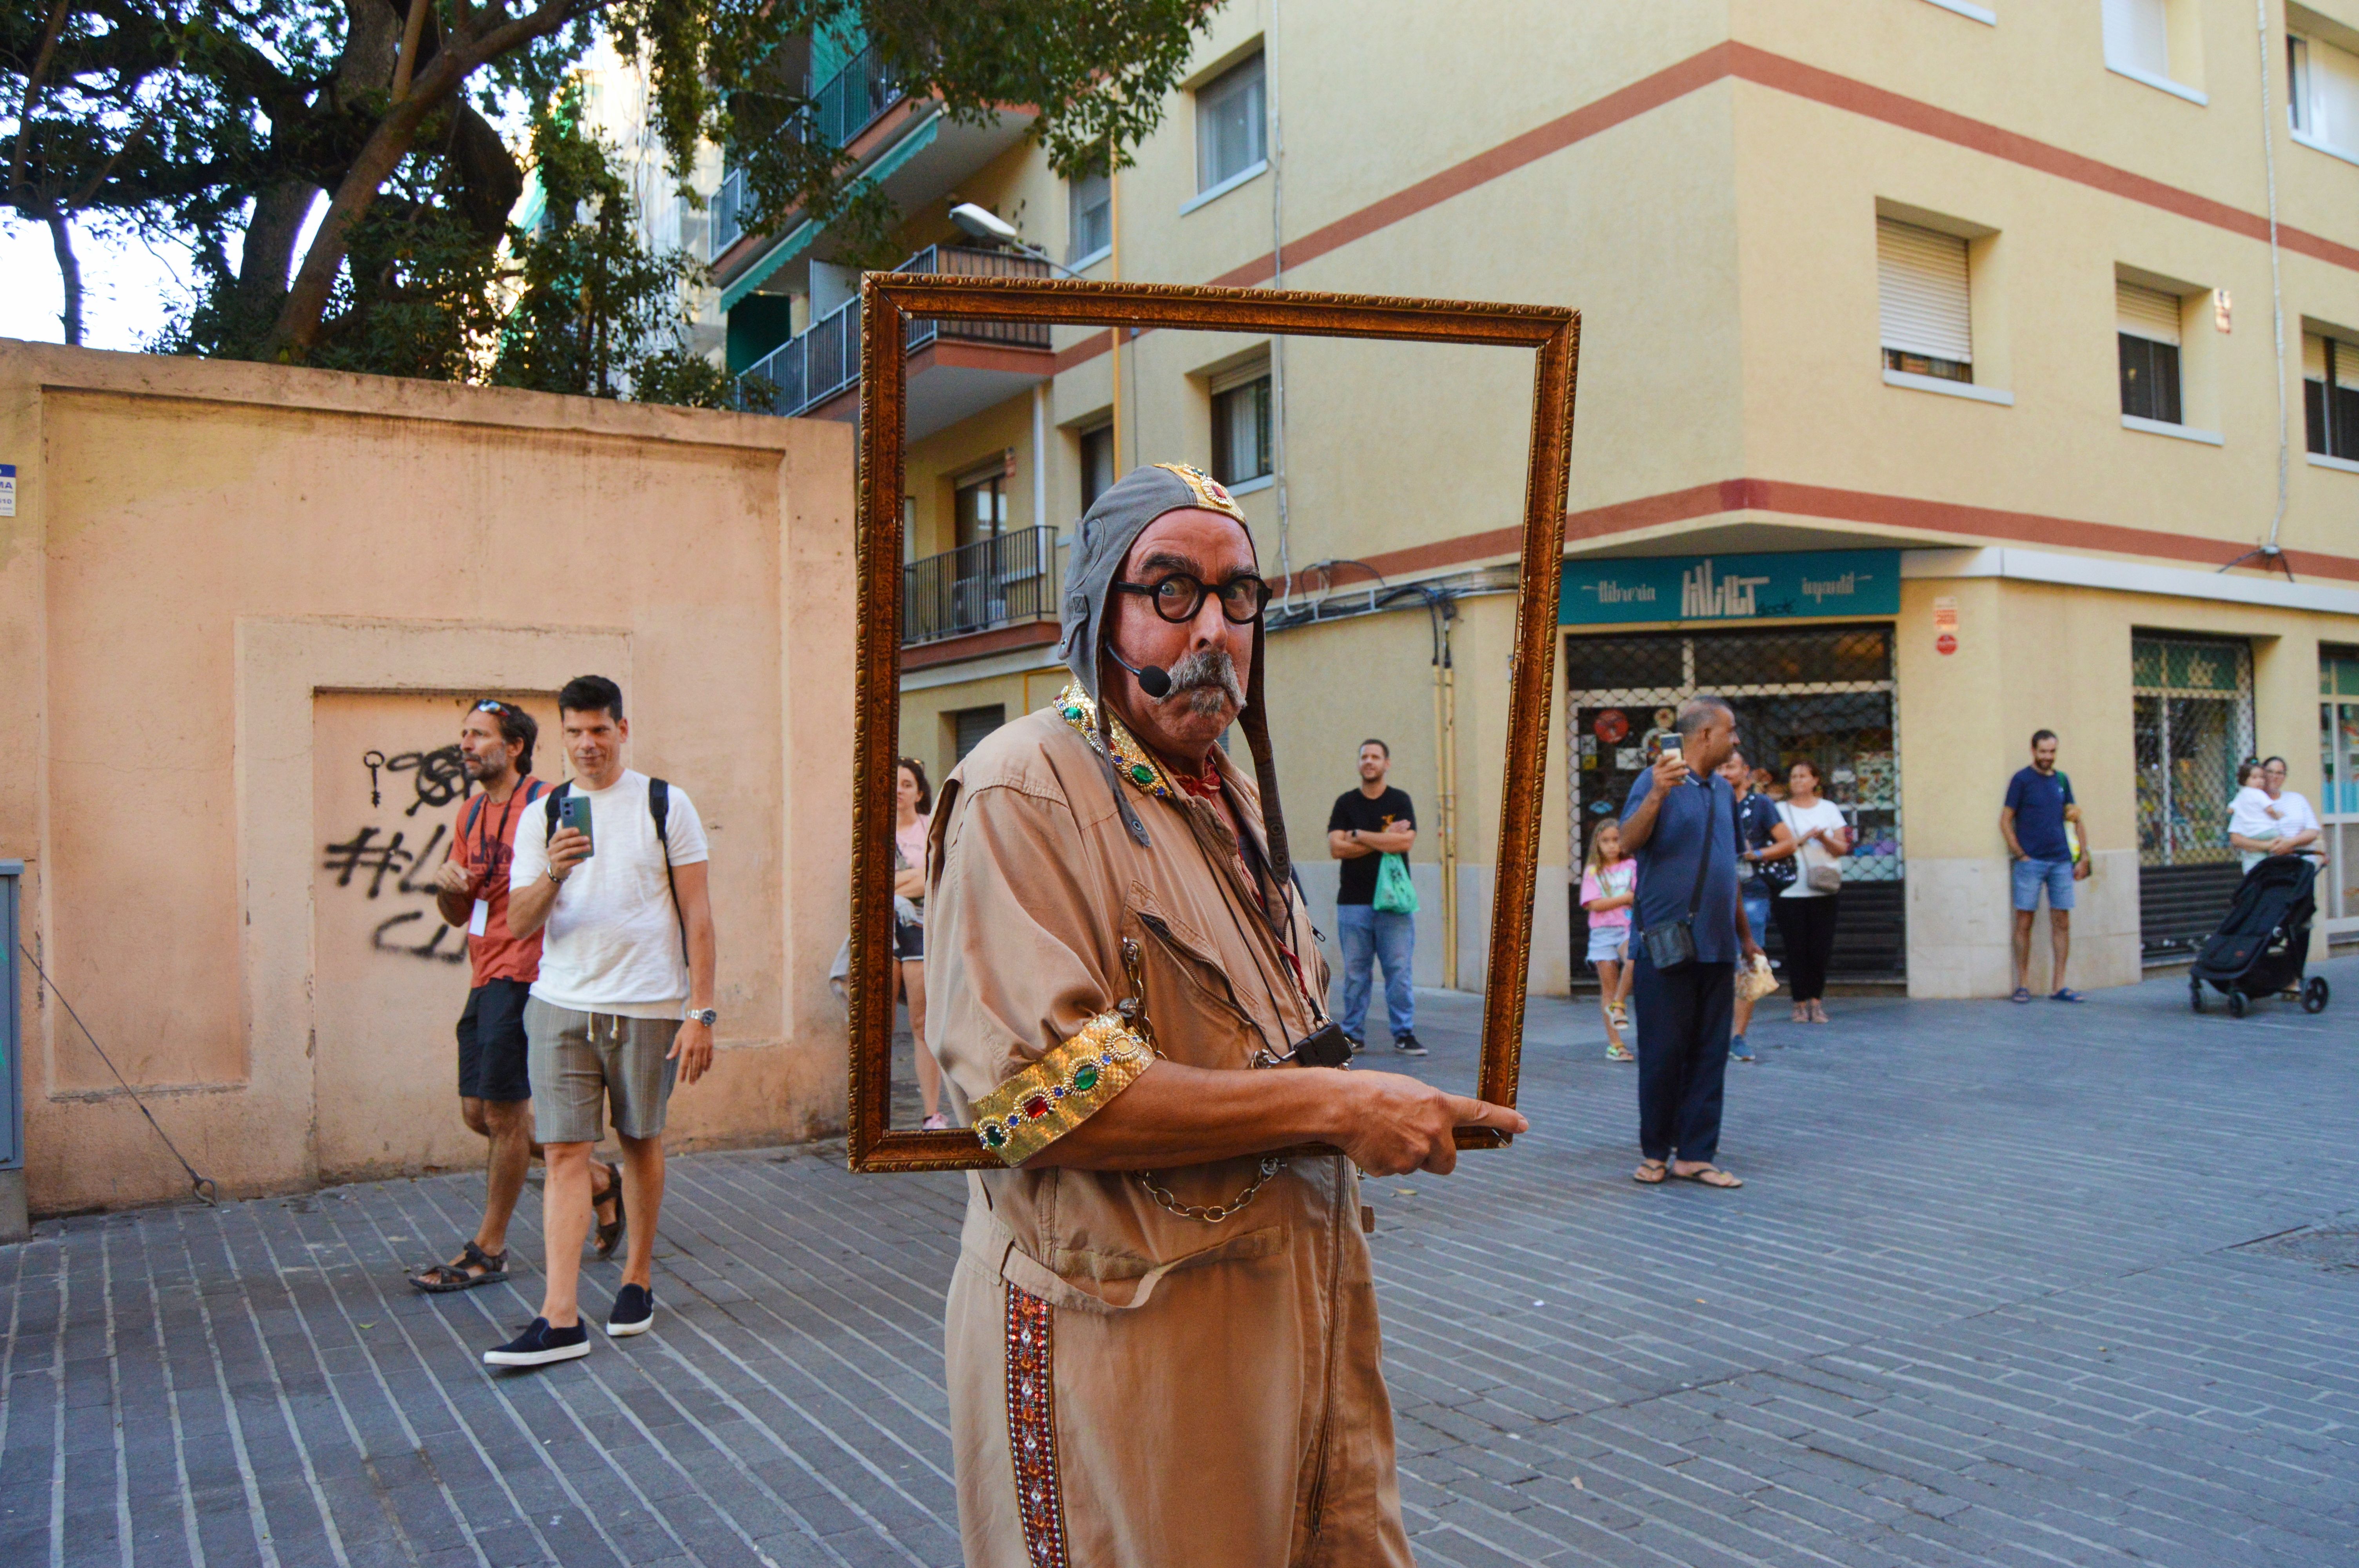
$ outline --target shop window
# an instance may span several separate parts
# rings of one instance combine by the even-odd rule
[[[1843,861],[1845,883],[1833,969],[1849,978],[1891,979],[1905,971],[1904,878],[1891,628],[1871,625],[1695,633],[1568,635],[1564,643],[1572,755],[1568,760],[1576,860],[1597,822],[1617,816],[1641,773],[1663,746],[1678,744],[1672,725],[1680,703],[1701,690],[1723,697],[1735,710],[1740,746],[1750,762],[1769,770],[1779,795],[1789,766],[1806,758],[1820,768],[1825,797],[1838,806],[1857,835],[1858,850]],[[1774,930],[1766,935],[1774,957],[1780,951]]]
[[[1212,398],[1213,476],[1225,485],[1234,487],[1273,474],[1271,378],[1266,368],[1234,380],[1215,383]]]
[[[1889,218],[1877,219],[1879,308],[1884,368],[1888,371],[1966,383],[1973,382],[1967,240]]]
[[[1113,426],[1109,422],[1082,432],[1079,438],[1081,490],[1081,508],[1084,514],[1099,496],[1114,482],[1115,476],[1115,460]]]
[[[2133,637],[2133,697],[2142,948],[2149,961],[2167,962],[2190,955],[2211,934],[2241,879],[2241,867],[2227,837],[2236,767],[2254,752],[2252,665],[2249,645],[2242,641],[2182,637],[2157,633]]]
[[[1264,59],[1258,53],[1196,91],[1195,98],[1199,193],[1207,193],[1258,170],[1266,161],[1266,114]]]
[[[2359,460],[2359,345],[2315,332],[2303,333],[2306,446],[2310,453],[2348,460]]]
[[[2180,302],[2175,295],[2139,285],[2117,281],[2117,344],[2122,412],[2125,416],[2174,425],[2182,423]]]
[[[1111,251],[1113,242],[1111,181],[1101,173],[1074,179],[1069,183],[1069,222],[1068,265],[1078,268]]]

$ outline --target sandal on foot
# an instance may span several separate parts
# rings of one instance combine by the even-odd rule
[[[505,1279],[507,1261],[506,1254],[486,1254],[472,1240],[467,1243],[457,1263],[438,1263],[408,1276],[410,1283],[426,1293],[445,1293],[466,1290]]]
[[[1644,1161],[1632,1172],[1632,1179],[1643,1184],[1660,1184],[1666,1178],[1667,1167],[1664,1162],[1648,1159]]]
[[[1609,1061],[1626,1063],[1635,1061],[1636,1057],[1625,1046],[1618,1043],[1609,1043],[1605,1054]]]
[[[612,1259],[625,1229],[626,1219],[621,1171],[617,1165],[608,1162],[604,1166],[610,1176],[610,1184],[604,1194],[593,1195],[593,1215],[610,1200],[614,1205],[614,1219],[610,1223],[600,1222],[596,1227],[594,1240],[595,1254],[601,1260]]]
[[[2032,994],[2027,987],[2018,986],[2012,994],[2010,1000],[2016,1003],[2028,1003],[2034,1000]]]
[[[1676,1179],[1693,1182],[1699,1184],[1720,1189],[1734,1189],[1745,1184],[1742,1180],[1709,1163],[1690,1172],[1669,1171],[1669,1174]]]
[[[2061,1002],[2079,1003],[2086,1000],[2081,993],[2068,987],[2060,989],[2050,994],[2049,1000]]]

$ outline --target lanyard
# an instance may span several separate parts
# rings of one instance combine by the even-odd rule
[[[504,806],[503,812],[495,835],[487,843],[483,833],[483,819],[488,813],[479,808],[476,814],[478,828],[474,857],[484,862],[484,875],[488,879],[495,879],[500,872],[500,858],[513,854],[507,840],[507,831],[511,814],[519,795],[527,792],[527,781],[520,776]]]

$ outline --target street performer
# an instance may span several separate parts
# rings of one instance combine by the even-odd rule
[[[1167,463],[1136,469],[1097,498],[1071,547],[1062,647],[1074,678],[1055,702],[987,738],[945,782],[929,827],[928,1009],[955,1108],[1005,1168],[972,1176],[961,1254],[947,1305],[946,1359],[963,1547],[969,1568],[1408,1565],[1357,1175],[1451,1171],[1458,1125],[1523,1131],[1524,1117],[1396,1075],[1345,1070],[1350,1050],[1321,1006],[1328,974],[1290,870],[1263,702],[1265,585],[1244,514],[1225,489],[1194,469]],[[1233,767],[1218,741],[1241,719],[1259,788]]]

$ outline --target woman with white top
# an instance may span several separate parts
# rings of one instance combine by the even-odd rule
[[[2264,859],[2273,855],[2304,853],[2321,860],[2322,826],[2304,795],[2284,789],[2288,768],[2283,757],[2272,757],[2258,765],[2256,773],[2239,770],[2244,786],[2231,803],[2230,844],[2239,852],[2244,871],[2249,871]]]
[[[1828,1023],[1821,999],[1835,934],[1840,882],[1839,860],[1852,851],[1852,835],[1840,807],[1821,798],[1821,773],[1815,763],[1804,758],[1789,768],[1788,799],[1777,806],[1779,817],[1795,840],[1795,881],[1774,902],[1776,917],[1785,947],[1795,1022]]]
[[[896,950],[902,990],[908,1002],[917,1073],[924,1108],[924,1130],[946,1129],[950,1124],[940,1109],[942,1076],[939,1061],[927,1047],[923,909],[926,848],[932,795],[920,762],[904,756],[897,763],[895,876],[894,889],[897,902]],[[905,900],[911,913],[900,913]]]

